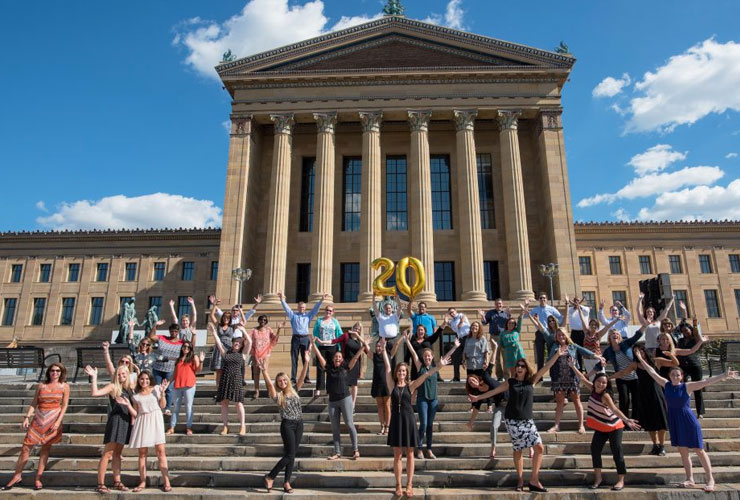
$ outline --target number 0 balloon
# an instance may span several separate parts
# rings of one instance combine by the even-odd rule
[[[398,289],[405,295],[412,299],[420,292],[423,290],[426,280],[425,272],[421,261],[414,257],[408,257],[401,258],[396,268],[396,280]],[[406,270],[409,266],[414,270],[415,278],[413,286],[410,286],[406,281]]]

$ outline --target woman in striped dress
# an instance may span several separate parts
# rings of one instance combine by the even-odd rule
[[[40,491],[43,487],[41,479],[49,457],[51,446],[59,442],[62,437],[62,423],[67,409],[70,391],[70,387],[66,382],[66,369],[61,363],[54,363],[48,367],[44,383],[39,384],[29,410],[22,423],[22,428],[27,431],[13,477],[0,491],[10,490],[22,480],[22,472],[28,460],[32,447],[40,445],[39,463],[36,475],[34,489]]]
[[[618,478],[617,483],[610,489],[617,491],[623,489],[626,470],[622,445],[622,439],[623,429],[625,425],[634,430],[639,430],[640,426],[636,420],[630,419],[617,408],[609,393],[610,389],[608,376],[604,372],[600,372],[595,375],[593,382],[577,368],[574,358],[570,358],[569,362],[572,370],[585,386],[592,390],[588,401],[586,426],[594,430],[594,434],[591,442],[591,452],[594,471],[594,482],[588,488],[597,489],[602,481],[602,451],[607,439],[609,442],[613,458],[617,468]]]

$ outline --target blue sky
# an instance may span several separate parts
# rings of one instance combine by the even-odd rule
[[[102,2],[5,2],[0,20],[0,94],[0,165],[4,181],[0,231],[60,228],[198,226],[218,225],[223,199],[228,137],[225,127],[230,102],[210,68],[226,46],[243,56],[377,16],[384,2],[379,0],[343,1],[228,0],[206,2],[174,1]],[[479,0],[404,0],[407,16],[549,50],[564,40],[578,60],[564,94],[564,126],[575,220],[615,220],[740,218],[740,36],[737,29],[740,3],[731,0],[698,2],[560,2],[555,10],[550,2],[499,2]]]

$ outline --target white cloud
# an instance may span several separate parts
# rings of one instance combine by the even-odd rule
[[[614,212],[610,214],[618,220],[624,222],[629,222],[634,220],[634,219],[630,217],[628,212],[623,208],[620,207]]]
[[[672,146],[664,144],[659,144],[650,148],[644,152],[633,156],[627,164],[633,166],[637,175],[642,176],[649,173],[659,172],[663,170],[672,163],[686,158],[687,152],[672,151]]]
[[[679,125],[692,124],[711,113],[722,113],[728,110],[740,111],[740,43],[730,41],[724,44],[710,38],[690,48],[684,53],[670,57],[668,61],[653,72],[646,72],[641,81],[635,82],[635,91],[641,94],[631,98],[629,109],[630,117],[625,130],[631,132],[655,131],[669,132]]]
[[[729,159],[733,158],[738,157],[738,153],[734,152],[731,152],[725,155],[726,160],[727,159]]]
[[[634,178],[630,183],[614,193],[599,194],[579,201],[578,207],[583,208],[606,202],[612,203],[620,199],[632,199],[652,196],[672,191],[688,186],[694,186],[711,185],[723,176],[724,172],[716,166],[697,166],[695,167],[685,167],[680,170],[669,173],[650,174],[640,177]]]
[[[46,207],[44,202],[42,201],[38,201],[35,205],[38,210],[48,213],[48,209]]]
[[[461,6],[463,0],[450,0],[447,4],[445,14],[433,13],[426,17],[423,22],[449,27],[455,29],[465,30],[466,28],[464,24],[464,11]]]
[[[336,31],[344,29],[353,26],[361,24],[383,17],[382,13],[379,13],[373,16],[343,16],[327,31]]]
[[[598,84],[592,91],[593,97],[613,97],[622,92],[623,89],[631,83],[631,79],[627,73],[624,73],[621,78],[607,77]]]
[[[57,230],[163,228],[200,228],[221,226],[221,209],[209,200],[202,200],[164,193],[155,193],[136,197],[128,197],[124,195],[117,195],[103,198],[97,201],[83,200],[72,202],[63,202],[54,214],[36,218],[37,222],[44,227]]]
[[[740,179],[735,179],[727,187],[719,186],[700,186],[679,191],[660,194],[652,207],[641,209],[637,218],[644,220],[720,220],[729,219],[736,220],[740,219]]]

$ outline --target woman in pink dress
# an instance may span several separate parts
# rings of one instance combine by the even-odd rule
[[[258,327],[253,329],[249,332],[249,336],[252,342],[251,353],[252,358],[251,360],[254,389],[253,399],[259,398],[259,389],[261,373],[258,362],[268,358],[273,348],[279,340],[280,331],[284,328],[285,322],[281,323],[276,333],[267,325],[269,320],[266,315],[260,315],[257,319]]]

